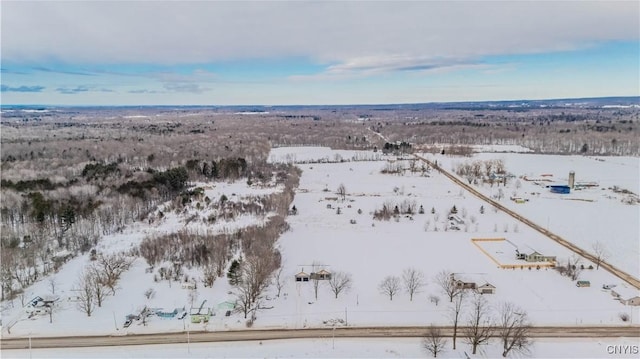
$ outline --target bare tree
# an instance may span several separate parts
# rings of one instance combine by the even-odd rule
[[[453,334],[452,341],[454,351],[456,348],[456,342],[459,322],[461,313],[463,309],[465,302],[464,300],[466,296],[466,292],[462,291],[456,294],[455,299],[452,304],[449,308],[449,315],[451,319],[453,328]]]
[[[334,272],[331,277],[331,278],[328,282],[332,292],[334,293],[336,300],[339,294],[343,291],[347,291],[351,286],[351,281],[352,281],[350,273],[340,272]]]
[[[379,289],[381,293],[389,296],[392,301],[394,296],[400,290],[401,286],[400,278],[396,276],[386,276],[379,285]]]
[[[280,297],[281,292],[284,286],[284,282],[282,279],[282,275],[283,267],[282,264],[276,273],[274,278],[277,291],[277,297]]]
[[[195,288],[194,288],[190,290],[188,295],[188,299],[191,307],[194,307],[194,305],[196,302],[199,296],[198,290]]]
[[[148,300],[152,299],[155,295],[156,291],[152,288],[148,288],[144,293],[145,298]]]
[[[347,190],[346,189],[345,185],[341,183],[337,189],[336,193],[340,196],[343,201],[346,199]]]
[[[129,269],[132,262],[131,258],[128,258],[122,253],[108,255],[100,254],[97,258],[97,265],[101,273],[101,276],[103,280],[103,284],[111,290],[112,294],[115,294],[115,286],[122,273]]]
[[[467,341],[472,347],[472,354],[476,355],[478,346],[487,343],[490,339],[494,328],[490,317],[488,301],[481,295],[475,295],[472,304],[471,312],[468,317],[467,322],[467,326],[463,329],[463,333]]]
[[[580,257],[576,255],[572,255],[568,260],[567,262],[566,273],[572,280],[577,280],[582,270],[582,268],[580,264],[581,263],[581,259]]]
[[[54,310],[57,309],[56,306],[55,302],[47,306],[47,309],[49,316],[50,323],[52,323],[52,318]]]
[[[246,318],[251,311],[255,312],[258,306],[259,300],[263,292],[269,284],[269,278],[273,269],[273,260],[272,256],[266,255],[249,256],[242,262],[241,273],[242,278],[236,286],[237,291],[236,296]]]
[[[602,262],[606,261],[606,260],[609,256],[608,252],[602,243],[603,242],[595,242],[592,247],[593,250],[596,258],[596,269],[598,270]]]
[[[53,276],[51,277],[50,277],[48,281],[51,292],[51,294],[55,294],[55,291],[58,283],[55,277]]]
[[[97,268],[93,266],[91,266],[88,271],[89,279],[90,277],[92,283],[94,296],[97,306],[101,307],[104,300],[107,294],[105,283],[105,278],[104,273]]]
[[[440,286],[442,290],[447,296],[450,300],[450,302],[453,302],[453,298],[460,292],[463,290],[456,286],[453,280],[453,273],[448,271],[444,270],[437,274],[435,278],[435,282]]]
[[[311,279],[314,291],[314,296],[316,301],[318,298],[318,294],[319,290],[320,280],[318,276],[314,275]],[[320,266],[315,260],[312,264],[312,273],[315,273],[319,270]]]
[[[410,296],[410,302],[413,298],[413,295],[419,292],[421,288],[425,285],[424,278],[424,274],[420,271],[414,268],[408,268],[403,271],[402,279],[404,284],[404,288]]]
[[[435,295],[430,295],[429,298],[430,302],[434,303],[437,307],[438,306],[440,299],[441,298]]]
[[[212,287],[214,283],[218,276],[218,273],[216,268],[213,264],[209,263],[203,269],[203,282],[205,287]]]
[[[432,354],[435,359],[439,353],[444,352],[447,341],[444,337],[441,329],[435,327],[431,325],[428,331],[422,340],[422,347],[427,351]]]
[[[87,314],[88,317],[90,317],[94,310],[96,304],[95,301],[95,295],[94,290],[95,286],[93,282],[94,278],[92,276],[90,272],[85,270],[86,271],[81,272],[77,281],[74,289],[77,293],[77,300],[76,305],[78,309]]]
[[[500,305],[499,319],[497,325],[497,335],[501,340],[503,347],[502,356],[505,357],[512,351],[524,354],[529,354],[529,349],[532,344],[530,337],[530,324],[528,320],[527,313],[513,304],[507,302]]]

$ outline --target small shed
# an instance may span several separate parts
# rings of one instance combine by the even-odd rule
[[[176,308],[172,311],[168,311],[163,309],[159,309],[155,311],[155,313],[158,317],[163,318],[175,318],[178,313],[179,312],[180,308]],[[183,309],[181,309],[181,310],[185,310]]]
[[[295,281],[298,282],[308,282],[310,278],[310,275],[306,273],[303,270],[295,275]]]
[[[567,185],[550,185],[549,188],[550,188],[550,192],[554,193],[563,194],[569,194],[571,188]]]
[[[485,283],[485,284],[478,287],[477,290],[480,294],[495,294],[496,288],[496,287],[489,283]]]
[[[201,309],[192,308],[190,313],[191,323],[200,323],[205,322],[205,323],[209,321],[212,314],[211,309],[209,308],[199,308]]]

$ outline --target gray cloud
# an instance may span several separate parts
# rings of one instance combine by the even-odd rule
[[[28,72],[20,71],[13,70],[5,68],[0,68],[0,73],[3,74],[12,74],[21,75],[25,75],[29,74]]]
[[[74,88],[67,88],[69,87],[61,88],[56,88],[56,92],[63,94],[76,94],[80,93],[89,92],[90,88],[86,86],[78,86]]]
[[[210,89],[201,87],[199,84],[193,83],[165,83],[163,87],[169,91],[176,92],[194,93],[199,94],[207,91]]]
[[[128,91],[128,93],[135,94],[154,94],[161,93],[161,92],[154,90],[143,89],[140,89],[136,90],[132,90]]]
[[[43,86],[25,86],[11,87],[4,84],[0,86],[0,92],[41,92],[46,88]]]
[[[480,62],[469,60],[465,60],[453,58],[447,59],[423,57],[401,56],[373,56],[375,57],[354,58],[347,62],[331,66],[326,71],[337,73],[351,71],[380,72],[399,71],[428,71],[455,66],[468,65],[479,65]]]
[[[34,67],[31,69],[38,71],[51,73],[55,73],[69,75],[90,76],[95,76],[95,74],[93,73],[81,71],[74,71],[64,70],[54,69],[46,67],[42,67],[38,66],[39,67]]]
[[[302,57],[324,64],[343,64],[358,58],[374,56],[391,57],[475,59],[488,55],[531,53],[566,50],[587,47],[601,41],[638,39],[640,2],[634,1],[565,1],[561,2],[497,1],[346,2],[204,2],[5,2],[2,9],[2,58],[13,61],[37,62],[52,59],[70,63],[161,63],[165,64],[202,63],[239,59]],[[405,67],[409,70],[428,69],[430,64]]]
[[[90,92],[115,93],[113,92],[117,92],[112,89],[101,87],[92,86],[84,85],[73,87],[58,87],[55,91],[61,94],[76,94]]]

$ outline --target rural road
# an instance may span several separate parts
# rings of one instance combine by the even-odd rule
[[[339,338],[412,337],[422,337],[427,331],[429,327],[349,327],[334,329],[330,328],[308,329],[294,329],[249,330],[212,332],[187,332],[110,336],[79,336],[31,338],[31,348],[57,348],[138,345],[194,343],[201,342],[255,341],[262,340],[315,338],[330,338],[334,336]],[[572,338],[595,338],[640,337],[640,326],[602,326],[558,327],[546,326],[531,328],[531,337]],[[29,338],[15,338],[0,340],[2,350],[15,349],[29,349]],[[452,336],[452,328],[448,326],[439,327],[445,336]]]
[[[595,263],[597,262],[597,257],[561,237],[555,234],[504,206],[498,202],[486,196],[454,175],[443,169],[422,156],[413,155],[418,159],[427,163],[455,183],[470,192],[475,196],[506,213],[515,219],[523,223],[579,255]],[[600,266],[637,289],[640,289],[640,280],[627,273],[607,262],[601,260]]]

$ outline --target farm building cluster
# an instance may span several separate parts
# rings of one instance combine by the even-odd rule
[[[311,280],[330,280],[331,278],[331,274],[328,270],[322,269],[316,272],[311,272],[310,274],[306,273],[303,268],[303,270],[295,275],[294,278],[296,282],[308,282]]]
[[[576,175],[574,171],[570,171],[568,177],[567,182],[563,183],[554,179],[553,174],[542,174],[537,177],[533,177],[523,176],[522,179],[543,187],[548,188],[551,193],[562,194],[569,194],[573,190],[581,190],[589,188],[594,188],[599,186],[598,182],[590,181],[586,181],[576,182]],[[521,201],[516,203],[522,203]]]
[[[503,269],[531,269],[552,268],[556,266],[557,261],[556,256],[545,255],[523,243],[517,244],[512,240],[508,240],[505,238],[472,238],[471,240],[474,245],[493,262],[499,267]]]
[[[473,278],[479,275],[466,274],[462,274],[451,273],[451,281],[454,287],[460,290],[472,290],[480,294],[496,294],[496,287],[488,282],[483,278]],[[478,286],[477,282],[484,283],[484,284]]]

